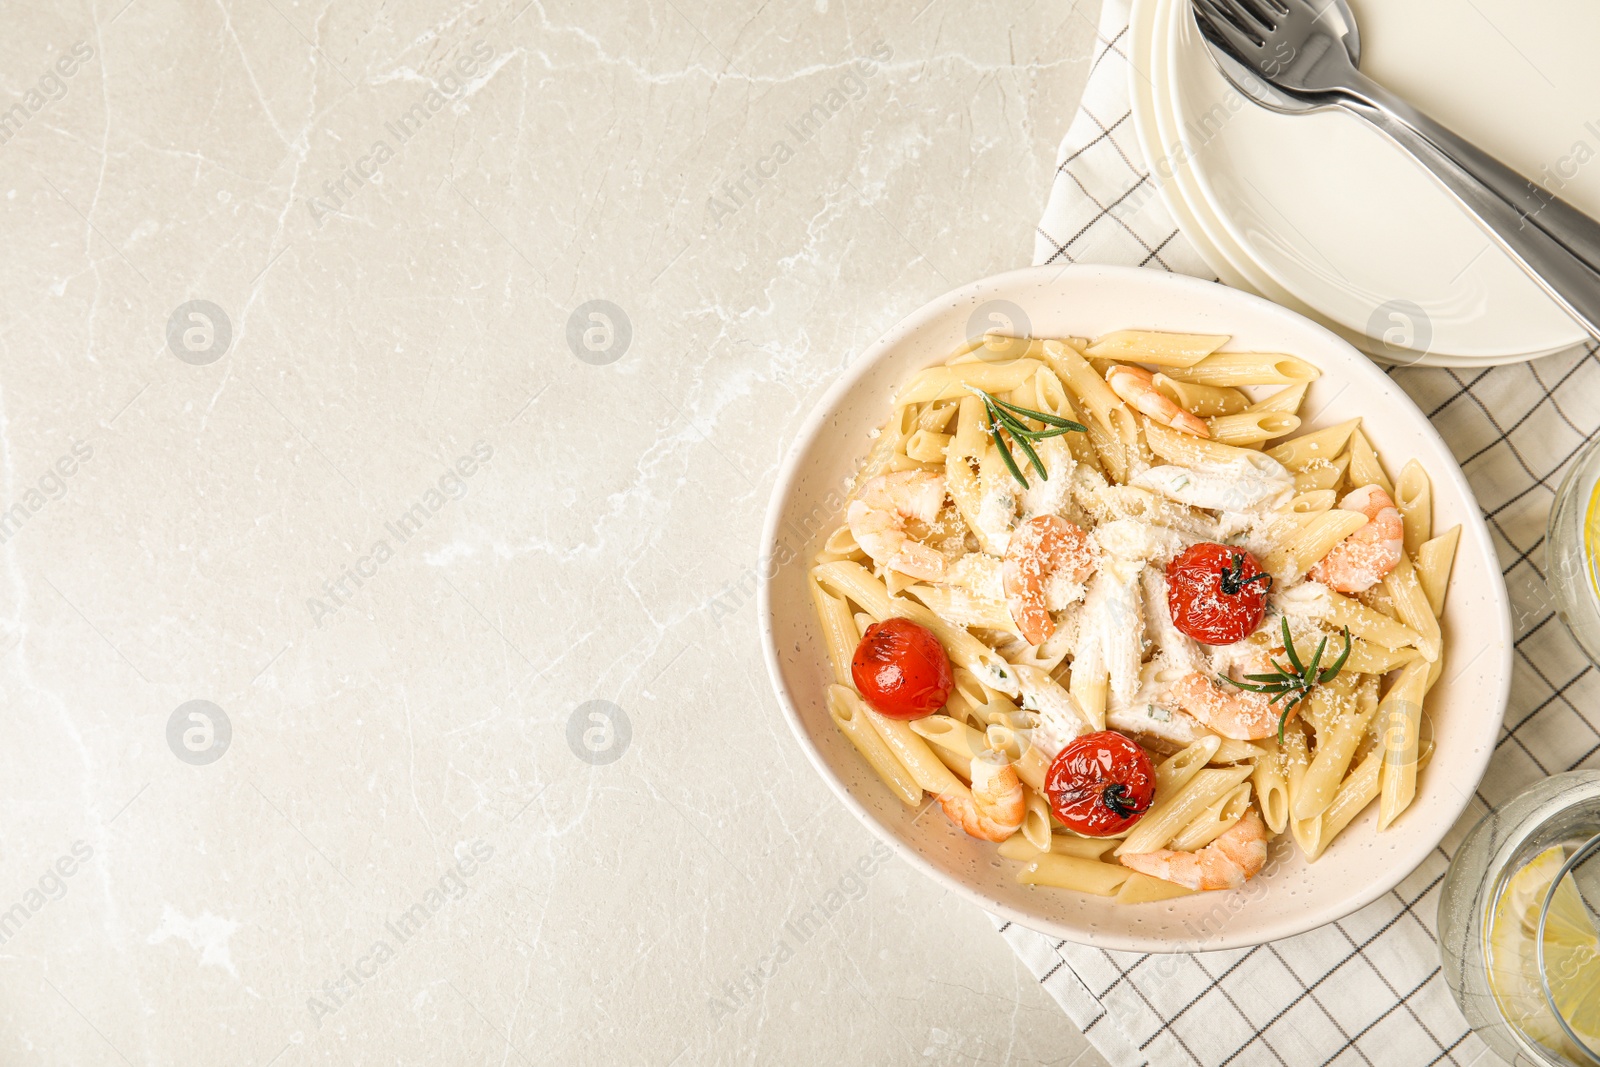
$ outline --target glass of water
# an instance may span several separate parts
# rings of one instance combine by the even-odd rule
[[[1547,778],[1485,816],[1458,848],[1442,890],[1437,929],[1445,979],[1472,1028],[1503,1060],[1518,1067],[1593,1067],[1600,1064],[1600,829],[1600,771],[1578,771]]]
[[[1580,452],[1557,491],[1547,524],[1545,580],[1556,610],[1584,652],[1593,661],[1600,665],[1600,435]]]

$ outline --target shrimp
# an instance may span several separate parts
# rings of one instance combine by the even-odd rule
[[[1151,373],[1141,368],[1118,364],[1112,366],[1105,374],[1107,383],[1117,396],[1151,419],[1167,427],[1204,438],[1210,438],[1209,430],[1204,421],[1180,407],[1157,390]]]
[[[1195,890],[1237,889],[1261,870],[1266,861],[1267,849],[1265,826],[1252,807],[1231,827],[1210,844],[1197,851],[1189,852],[1161,849],[1146,853],[1123,854],[1120,858],[1122,863],[1133,870]]]
[[[971,759],[971,789],[941,793],[937,799],[948,818],[971,836],[997,843],[1006,840],[1018,831],[1022,824],[1026,808],[1022,785],[1015,768],[1002,752],[988,751]]]
[[[1171,690],[1171,696],[1181,709],[1223,737],[1240,740],[1256,740],[1271,736],[1277,732],[1281,709],[1273,705],[1266,694],[1224,686],[1203,672],[1192,672],[1182,677]]]
[[[846,518],[851,532],[860,548],[877,563],[911,577],[930,582],[940,582],[945,578],[946,558],[935,549],[915,540],[907,533],[906,524],[911,518],[930,525],[936,520],[945,500],[944,476],[925,470],[905,470],[876,476],[865,483],[849,505]]]
[[[1355,489],[1339,501],[1339,509],[1363,513],[1369,521],[1336,545],[1311,568],[1308,577],[1342,593],[1355,593],[1367,590],[1392,571],[1399,562],[1403,551],[1403,522],[1393,500],[1383,488],[1374,484]]]
[[[1040,645],[1054,633],[1056,624],[1049,613],[1053,601],[1059,609],[1068,598],[1062,584],[1082,583],[1095,571],[1095,563],[1088,534],[1074,523],[1053,515],[1038,515],[1021,524],[1010,538],[1003,563],[1003,583],[1011,614],[1025,640],[1031,645]]]

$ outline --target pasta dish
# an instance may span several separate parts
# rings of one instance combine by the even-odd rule
[[[1301,405],[1320,370],[1294,355],[1223,351],[1227,336],[1122,330],[1091,341],[984,336],[906,382],[856,475],[843,516],[811,566],[809,584],[834,675],[825,697],[833,722],[904,805],[937,804],[954,825],[1020,864],[1018,880],[1142,903],[1199,891],[1237,889],[1262,870],[1274,838],[1314,861],[1374,799],[1380,834],[1409,807],[1433,745],[1424,699],[1443,669],[1440,615],[1461,527],[1434,535],[1429,474],[1413,459],[1392,480],[1357,419],[1302,433]]]

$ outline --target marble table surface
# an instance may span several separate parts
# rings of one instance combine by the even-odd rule
[[[102,0],[8,8],[0,85],[0,694],[0,1064],[302,1064],[1099,1063],[981,914],[884,853],[815,776],[781,720],[761,663],[752,592],[760,518],[789,436],[843,365],[897,318],[949,287],[1026,262],[1059,142],[1086,77],[1096,4],[709,0],[369,2]]]

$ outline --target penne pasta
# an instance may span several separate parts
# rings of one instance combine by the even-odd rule
[[[1096,859],[1101,857],[1116,843],[1114,839],[1100,838],[1087,838],[1065,833],[1055,833],[1052,838],[1049,851],[1056,854],[1088,859]]]
[[[808,585],[821,623],[835,682],[847,686],[853,685],[851,664],[860,635],[846,601],[824,590],[820,583],[813,576]]]
[[[1358,815],[1380,792],[1381,750],[1375,746],[1344,782],[1334,803],[1324,816],[1325,831],[1321,842],[1323,848]],[[1417,768],[1420,772],[1429,762],[1433,747],[1431,721],[1425,713],[1421,716],[1420,745]]]
[[[918,429],[929,433],[946,434],[952,420],[956,415],[960,401],[952,399],[928,404],[923,407],[916,424]]]
[[[1109,681],[1109,676],[1106,670],[1093,671],[1085,670],[1072,670],[1068,691],[1081,713],[1096,730],[1104,729]]]
[[[1416,570],[1430,607],[1436,618],[1442,616],[1445,594],[1460,534],[1461,526],[1457,525],[1444,533],[1430,539],[1418,547]]]
[[[1017,706],[1007,694],[986,684],[978,675],[962,667],[956,667],[953,672],[953,679],[956,691],[966,696],[985,723],[996,721],[1017,711]]]
[[[1153,375],[1153,383],[1159,393],[1180,407],[1200,417],[1210,417],[1236,414],[1250,408],[1249,398],[1242,391],[1229,387],[1208,386],[1178,381],[1163,373]]]
[[[1138,872],[1130,872],[1129,876],[1122,884],[1116,895],[1117,903],[1133,904],[1163,901],[1183,896],[1192,895],[1195,891],[1174,883]]]
[[[1343,451],[1360,424],[1360,419],[1354,419],[1343,423],[1305,434],[1267,450],[1267,454],[1276,460],[1292,473],[1299,472],[1317,460],[1332,460]]]
[[[1100,375],[1093,369],[1079,352],[1063,342],[1047,341],[1044,346],[1044,357],[1082,409],[1109,434],[1122,436],[1121,419],[1117,412],[1126,413],[1126,407]]]
[[[890,616],[889,593],[885,585],[860,564],[849,561],[839,561],[815,566],[812,571],[813,578],[825,589],[853,602],[875,621],[881,621]]]
[[[1174,851],[1197,851],[1209,844],[1228,830],[1243,817],[1251,802],[1251,784],[1247,781],[1242,781],[1211,804],[1180,831],[1170,844]]]
[[[1316,490],[1333,490],[1342,482],[1349,463],[1349,455],[1345,453],[1330,460],[1314,459],[1309,462],[1299,471],[1293,474],[1296,490],[1301,492]]]
[[[1024,730],[1004,723],[987,723],[979,731],[982,744],[991,750],[1004,753],[1011,761],[1016,762],[1021,758],[1026,745],[1030,743]]]
[[[1031,665],[1019,664],[1013,666],[1021,691],[1023,704],[1030,712],[1050,709],[1076,723],[1080,723],[1092,730],[1102,728],[1095,725],[1095,718],[1085,711],[1068,689],[1063,688],[1047,671]]]
[[[1402,647],[1390,648],[1370,642],[1360,637],[1353,637],[1351,643],[1351,653],[1345,665],[1345,670],[1359,674],[1383,675],[1421,656],[1414,647]]]
[[[1251,774],[1252,768],[1247,766],[1217,768],[1203,767],[1183,785],[1165,799],[1156,799],[1149,810],[1135,825],[1113,854],[1120,856],[1132,853],[1147,853],[1167,846],[1179,832],[1213,803],[1222,797]]]
[[[1123,441],[1114,433],[1103,428],[1099,422],[1091,420],[1085,435],[1096,456],[1096,466],[1103,471],[1112,479],[1120,483],[1126,480],[1129,474],[1129,466],[1127,456],[1127,449]]]
[[[1206,420],[1213,440],[1224,444],[1241,445],[1256,444],[1292,433],[1299,428],[1301,421],[1296,415],[1277,411],[1248,411],[1237,414],[1220,416]]]
[[[1013,764],[1017,771],[1019,778],[1031,789],[1041,794],[1045,791],[1044,782],[1051,757],[1046,756],[1043,747],[1030,743],[1020,746],[1020,756]],[[1005,729],[997,726],[990,726],[989,731]],[[1019,741],[1028,739],[1019,737]]]
[[[1162,366],[1189,367],[1210,355],[1228,341],[1228,335],[1202,335],[1140,330],[1118,330],[1095,339],[1084,351],[1090,357]]]
[[[898,799],[908,806],[914,807],[922,801],[923,793],[915,779],[894,754],[868,720],[859,696],[845,685],[836,684],[828,687],[826,698],[830,716],[838,728],[862,756],[864,760]]]
[[[1304,725],[1297,720],[1286,728],[1282,748],[1285,754],[1288,783],[1289,811],[1287,827],[1291,836],[1301,851],[1309,855],[1320,848],[1322,829],[1320,817],[1309,819],[1297,818],[1294,813],[1297,802],[1304,788],[1306,775],[1311,765]]]
[[[1052,371],[1042,371],[1036,377],[1036,383],[1042,383],[1046,377],[1053,386],[1040,386],[1040,410],[1082,425],[1087,425],[1086,417],[1079,412],[1065,391],[1060,379]],[[1100,470],[1099,460],[1093,445],[1086,434],[1069,433],[1063,437],[1075,461],[1096,470]]]
[[[951,440],[951,435],[926,430],[919,428],[905,442],[905,453],[908,458],[921,463],[936,464],[943,464],[947,462],[946,451]]]
[[[1301,781],[1292,810],[1292,817],[1306,821],[1318,817],[1332,804],[1339,784],[1343,779],[1360,740],[1365,734],[1378,706],[1376,678],[1369,683],[1362,686],[1353,700],[1335,700],[1323,688],[1312,694],[1308,701],[1323,704],[1320,718],[1326,725],[1318,728],[1316,752]]]
[[[1025,787],[1024,792],[1025,811],[1020,835],[1036,847],[1044,851],[1049,851],[1052,839],[1051,824],[1051,814],[1043,794]]]
[[[1280,511],[1290,514],[1301,515],[1309,515],[1333,509],[1337,496],[1332,490],[1311,490],[1297,493]]]
[[[958,587],[918,583],[905,586],[903,592],[915,598],[941,617],[968,626],[978,626],[997,631],[1017,632],[1017,627],[1005,602],[976,596]]]
[[[1381,750],[1374,748],[1339,786],[1334,800],[1320,818],[1321,826],[1316,850],[1307,854],[1308,861],[1315,861],[1324,853],[1331,842],[1379,793],[1379,771],[1381,763]]]
[[[990,749],[985,734],[947,715],[936,714],[908,722],[910,729],[932,745],[953,755],[965,766],[973,758]]]
[[[952,691],[946,701],[943,713],[980,731],[987,728],[987,722],[979,716],[977,712],[966,698],[959,691]]]
[[[997,546],[980,522],[981,492],[978,473],[988,445],[986,426],[987,420],[983,403],[978,397],[969,395],[957,403],[956,428],[946,452],[945,491],[954,502],[968,528],[974,531],[985,551],[993,554]]]
[[[1348,478],[1352,488],[1375,484],[1379,486],[1393,498],[1394,489],[1369,442],[1361,431],[1357,430],[1349,439],[1350,464],[1348,471]]]
[[[1262,411],[1271,411],[1297,414],[1309,388],[1308,382],[1288,386],[1257,402],[1250,404],[1245,410],[1253,412]]]
[[[1328,606],[1323,617],[1332,627],[1348,627],[1352,635],[1391,649],[1419,646],[1422,638],[1415,630],[1351,598],[1328,591]]]
[[[1279,749],[1275,738],[1268,738],[1256,743],[1263,749],[1263,755],[1253,765],[1251,779],[1258,806],[1269,831],[1274,834],[1282,833],[1287,826],[1289,802],[1285,760]]]
[[[967,787],[935,754],[923,740],[911,730],[907,722],[888,718],[874,711],[863,703],[858,708],[919,787],[936,797],[948,794],[967,795]]]
[[[1208,762],[1214,765],[1237,763],[1258,759],[1264,755],[1264,751],[1259,742],[1255,742],[1225,738],[1219,738],[1219,746]]]
[[[1095,860],[1057,854],[1053,852],[1035,857],[1018,876],[1018,881],[1026,884],[1050,886],[1069,889],[1101,896],[1112,896],[1132,872],[1127,868]]]
[[[1168,372],[1174,378],[1191,383],[1217,386],[1292,385],[1316,381],[1322,373],[1309,363],[1291,355],[1263,353],[1228,352],[1213,354],[1186,368],[1175,368]]]
[[[1431,482],[1426,472],[1414,458],[1402,468],[1395,490],[1394,499],[1401,516],[1404,529],[1404,547],[1407,554],[1415,556],[1422,544],[1431,538]]]
[[[836,529],[826,540],[821,551],[816,558],[816,562],[832,562],[846,559],[859,561],[865,558],[865,554],[861,550],[847,524]]]
[[[947,360],[946,365],[958,365],[979,362],[1001,363],[1038,355],[1042,342],[1036,339],[1010,335],[996,330],[985,331],[978,346],[957,357]]]
[[[998,845],[997,851],[1002,858],[1027,862],[1044,853],[1049,851],[1049,847],[1037,845],[1020,831]]]
[[[1431,662],[1437,660],[1442,653],[1442,634],[1437,618],[1420,583],[1409,557],[1402,553],[1400,560],[1392,571],[1383,579],[1381,586],[1391,599],[1399,619],[1418,634],[1416,646],[1423,659]]]
[[[1018,391],[1024,395],[1019,402],[1038,411],[1077,421],[1065,388],[1058,375],[1046,365],[1034,374],[1033,379]]]
[[[930,750],[934,757],[940,762],[964,785],[970,786],[972,772],[970,759],[963,759],[949,750],[936,746],[930,746]]]
[[[1260,463],[1260,454],[1247,449],[1182,433],[1146,420],[1144,424],[1145,439],[1152,453],[1170,463],[1186,466],[1209,464]]]
[[[1307,729],[1308,745],[1321,742],[1324,731],[1328,729],[1333,718],[1347,710],[1354,700],[1357,678],[1353,672],[1345,671],[1329,682],[1318,686],[1313,690],[1313,699],[1307,699],[1298,706],[1297,717]]]
[[[849,494],[853,498],[857,490],[867,481],[890,470],[891,463],[899,453],[900,437],[898,426],[901,416],[897,411],[894,417],[880,430],[860,469],[852,481]]]
[[[893,598],[898,598],[909,589],[917,583],[916,579],[897,571],[890,569],[884,572],[883,583],[888,594]]]
[[[918,373],[895,400],[897,407],[937,400],[956,399],[970,394],[972,389],[980,389],[992,394],[1009,392],[1028,380],[1042,365],[1039,361],[1025,358],[996,363],[980,362],[929,368]]]
[[[992,335],[986,333],[974,338],[970,339],[952,351],[945,361],[946,365],[955,363],[967,357],[976,350],[985,346]]]
[[[1192,743],[1161,762],[1155,769],[1155,783],[1154,798],[1157,802],[1177,792],[1213,760],[1223,740],[1212,734]]]
[[[1366,517],[1360,513],[1334,509],[1312,515],[1272,550],[1262,561],[1263,568],[1274,575],[1276,581],[1284,582],[1301,577],[1339,542],[1366,523]]]
[[[1378,831],[1383,831],[1408,807],[1414,797],[1420,747],[1421,712],[1431,664],[1418,660],[1404,668],[1379,705],[1378,716],[1382,731]]]

